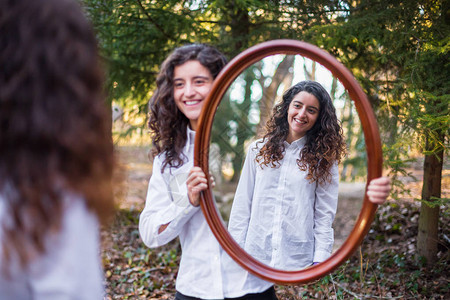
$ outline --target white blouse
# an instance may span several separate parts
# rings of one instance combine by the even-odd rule
[[[230,233],[243,249],[260,261],[274,268],[286,270],[298,270],[310,265],[314,262],[321,262],[330,257],[334,240],[334,232],[332,226],[337,207],[339,178],[337,163],[331,168],[332,182],[323,184],[311,183],[306,178],[306,171],[301,171],[297,164],[299,153],[305,144],[306,138],[302,138],[289,144],[285,142],[284,158],[280,161],[280,165],[276,167],[265,166],[261,167],[255,160],[263,144],[260,140],[252,143],[249,148],[235,196],[230,216],[229,227]]]
[[[181,259],[175,288],[184,295],[206,299],[222,299],[226,297],[238,297],[248,293],[262,292],[272,285],[250,274],[237,265],[220,246],[209,227],[200,208],[192,206],[188,200],[186,181],[190,170],[193,166],[195,132],[187,128],[188,134],[187,142],[183,150],[185,157],[184,164],[177,168],[166,167],[162,174],[160,170],[164,159],[164,154],[155,157],[153,164],[153,172],[150,179],[145,207],[140,216],[139,225],[139,232],[144,243],[150,247],[157,247],[165,244],[179,236],[182,251]],[[170,223],[164,231],[158,233],[159,226]]]
[[[0,272],[0,299],[18,299],[25,300],[29,299],[44,300],[99,300],[104,298],[103,275],[100,257],[100,249],[99,226],[96,216],[86,208],[84,201],[75,195],[68,195],[65,199],[62,218],[61,231],[56,234],[47,237],[47,243],[48,251],[42,256],[35,259],[29,266],[29,271],[21,271],[18,267],[17,261],[13,260],[8,263],[11,270],[10,278]],[[4,200],[0,194],[0,220],[6,220],[8,213]],[[2,231],[0,229],[0,239],[3,243]],[[2,266],[0,259],[0,271]]]

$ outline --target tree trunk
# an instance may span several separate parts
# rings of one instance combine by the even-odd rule
[[[439,206],[432,207],[422,201],[419,219],[417,243],[417,252],[420,257],[424,257],[428,265],[432,265],[437,259],[438,232],[439,214]],[[443,161],[443,150],[425,156],[424,167],[424,172],[422,194],[422,200],[431,202],[433,197],[440,198],[441,194],[441,185]],[[433,150],[433,147],[427,139],[426,150]]]
[[[249,43],[249,32],[251,25],[250,18],[248,14],[248,10],[240,8],[242,7],[236,5],[235,1],[226,1],[225,3],[224,12],[226,12],[224,19],[231,28],[230,32],[233,38],[233,45],[231,50],[230,57],[234,57],[248,47]]]
[[[305,75],[307,80],[310,80],[315,81],[316,79],[316,61],[313,61],[311,67],[311,71],[308,71],[307,65],[305,63],[304,65],[304,69]]]
[[[273,106],[276,99],[277,93],[278,88],[281,82],[289,83],[287,84],[292,85],[293,73],[288,70],[293,66],[295,55],[286,55],[284,59],[280,63],[277,68],[271,82],[269,86],[265,88],[261,85],[263,89],[262,96],[259,104],[260,114],[260,122],[257,127],[256,132],[257,136],[260,137],[264,136],[267,121],[268,121],[272,113]],[[288,89],[290,86],[287,86]]]

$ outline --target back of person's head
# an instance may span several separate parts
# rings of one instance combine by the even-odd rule
[[[103,75],[97,51],[97,43],[91,27],[77,1],[71,0],[1,0],[0,5],[0,113],[0,201],[6,212],[1,215],[0,225],[3,260],[15,255],[24,267],[33,257],[46,251],[44,241],[47,234],[60,229],[64,194],[68,192],[79,195],[85,200],[88,208],[93,210],[102,220],[112,211],[111,180],[114,162],[109,117],[103,90]]]

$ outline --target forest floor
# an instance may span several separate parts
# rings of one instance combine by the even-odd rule
[[[416,163],[411,170],[416,179],[405,179],[404,182],[411,191],[411,195],[397,200],[390,199],[387,203],[379,207],[374,221],[368,234],[354,255],[331,274],[313,283],[287,286],[275,285],[277,295],[280,300],[287,299],[450,299],[450,214],[448,204],[441,206],[439,225],[438,261],[431,266],[416,258],[416,241],[420,203],[412,199],[420,198],[421,184],[420,163]],[[117,208],[115,219],[110,225],[102,229],[102,256],[105,273],[106,299],[172,299],[175,292],[175,281],[181,252],[178,239],[162,247],[151,249],[145,246],[139,236],[138,227],[139,214],[144,206],[148,183],[152,171],[145,147],[121,147],[117,149],[121,159],[124,182],[116,192]],[[443,197],[450,197],[450,170],[446,165],[443,182]],[[344,228],[346,218],[354,218],[356,212],[347,206],[337,210],[350,212],[336,226]],[[345,233],[341,233],[336,242],[345,238]]]

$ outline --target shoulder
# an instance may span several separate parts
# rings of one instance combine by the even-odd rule
[[[247,160],[251,159],[252,161],[256,159],[256,158],[260,152],[262,147],[264,146],[265,142],[263,139],[259,139],[254,141],[249,144],[246,150],[247,151],[246,154]]]
[[[186,172],[186,170],[190,170],[193,166],[194,156],[193,149],[190,151],[183,151],[181,154],[182,163],[180,165],[170,166],[170,163],[165,164],[166,160],[166,156],[164,152],[154,158],[152,168],[153,174],[157,172],[161,174],[165,178],[167,178],[175,174],[182,172]]]
[[[160,153],[154,156],[153,159],[152,164],[155,165],[155,164],[157,165],[161,165],[164,160],[165,160],[166,156],[166,152],[161,152],[163,153]]]
[[[254,141],[249,145],[248,150],[250,152],[254,153],[254,155],[257,155],[261,150],[267,142],[267,140],[265,140],[262,138],[261,138]]]

